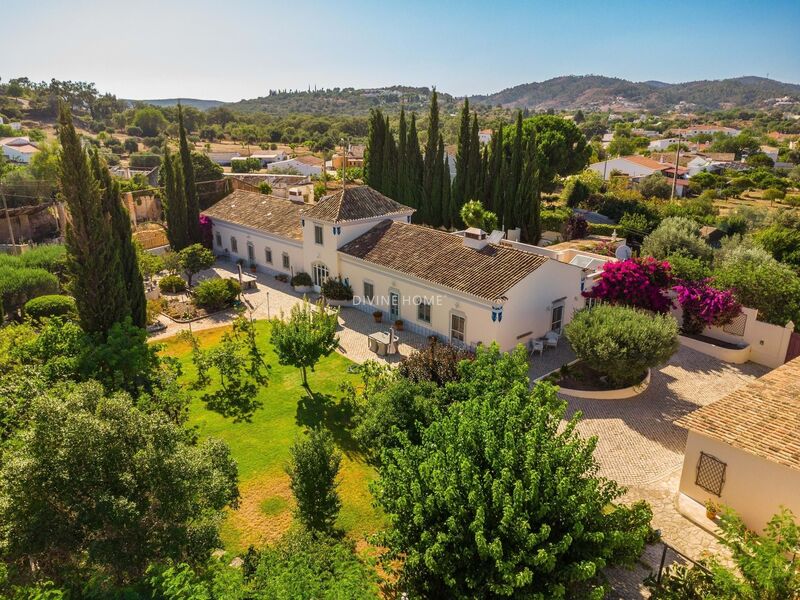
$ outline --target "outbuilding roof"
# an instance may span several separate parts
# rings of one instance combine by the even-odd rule
[[[304,207],[286,199],[250,191],[236,190],[203,212],[207,216],[213,220],[217,219],[282,237],[295,240],[302,240],[301,216]]]
[[[489,243],[480,250],[465,246],[462,237],[426,227],[386,219],[359,237],[342,246],[338,251],[347,255],[490,301],[494,301],[504,296],[506,292],[547,261],[547,257]]]
[[[308,218],[321,220],[334,223],[360,220],[379,217],[413,213],[414,209],[399,203],[368,186],[352,186],[335,192],[320,199],[318,203],[305,213]]]
[[[800,470],[800,358],[795,358],[725,397],[679,419],[676,424],[687,429],[726,443],[736,448],[790,468]]]

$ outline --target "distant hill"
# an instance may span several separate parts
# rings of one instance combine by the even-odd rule
[[[779,99],[789,96],[791,102],[800,102],[800,85],[785,83],[769,79],[751,76],[720,80],[706,80],[672,84],[656,81],[636,82],[615,78],[593,75],[581,76],[564,76],[545,81],[518,85],[493,94],[472,96],[470,100],[480,104],[499,105],[506,108],[525,108],[533,110],[554,109],[646,109],[660,111],[672,109],[680,104],[688,109],[706,109],[711,110],[737,107],[767,109],[778,105]]]
[[[223,101],[188,98],[171,98],[169,99],[153,99],[133,100],[129,99],[125,100],[131,104],[140,103],[164,107],[177,105],[178,101],[180,101],[182,105],[195,107],[201,110],[207,110],[225,104]]]

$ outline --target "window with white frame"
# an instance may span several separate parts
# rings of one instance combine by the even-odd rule
[[[254,263],[255,261],[255,253],[254,246],[252,242],[247,242],[247,249],[248,259],[249,261]]]
[[[231,237],[231,251],[238,254],[238,243],[236,237],[232,236]]]
[[[464,316],[457,314],[451,314],[451,322],[450,333],[451,341],[465,342],[465,327],[466,321]]]
[[[282,255],[282,262],[283,268],[287,270],[290,269],[290,258],[288,254],[284,252]]]
[[[216,244],[218,247],[222,247],[222,241],[221,234],[218,232],[216,232],[215,236]]]
[[[374,301],[374,284],[368,281],[364,281],[363,287],[363,291],[364,301],[371,303]]]
[[[319,245],[323,245],[323,230],[322,226],[318,225],[314,225],[314,233],[315,243]]]
[[[272,264],[273,262],[272,252],[271,248],[267,247],[265,249],[265,260],[267,264]]]
[[[421,299],[421,300],[417,306],[417,319],[422,322],[429,323],[431,322],[431,303],[425,299]]]

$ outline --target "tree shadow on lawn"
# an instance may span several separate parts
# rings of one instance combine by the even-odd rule
[[[313,429],[324,427],[331,433],[336,444],[349,458],[361,454],[359,446],[351,432],[351,425],[353,417],[353,412],[352,408],[329,394],[324,394],[307,389],[307,393],[300,397],[297,407],[296,418],[297,425]]]

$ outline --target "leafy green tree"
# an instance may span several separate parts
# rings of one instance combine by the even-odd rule
[[[280,364],[294,366],[301,369],[303,386],[308,388],[307,369],[314,371],[314,367],[320,359],[331,354],[339,345],[336,329],[338,325],[338,311],[329,311],[322,302],[313,307],[306,300],[301,304],[297,304],[292,307],[288,320],[284,320],[284,314],[272,321],[271,341],[278,355]]]
[[[87,332],[107,332],[113,324],[130,315],[130,305],[117,244],[112,223],[104,209],[102,192],[72,122],[72,117],[67,106],[63,103],[60,108],[59,135],[61,146],[59,180],[60,192],[66,203],[70,214],[66,235],[66,245],[68,256],[68,271],[70,278],[70,291],[75,298],[81,324]]]
[[[771,253],[776,260],[794,267],[800,270],[800,228],[790,227],[785,227],[778,224],[773,225],[757,232],[754,236],[755,241],[764,248]]]
[[[485,209],[480,201],[476,200],[471,200],[463,205],[460,210],[460,218],[467,227],[476,227],[488,232],[495,230],[498,226],[498,221],[497,216],[492,212]]]
[[[213,161],[205,154],[197,152],[191,152],[191,158],[195,179],[197,183],[219,180],[223,178],[224,171],[222,167]]]
[[[687,256],[680,254],[676,254],[667,257],[667,261],[670,265],[670,270],[674,279],[678,281],[694,282],[703,280],[711,276],[711,269],[708,264],[700,259]]]
[[[237,466],[224,442],[210,439],[195,445],[192,433],[167,421],[163,416],[139,411],[125,394],[106,396],[98,383],[88,383],[51,390],[34,401],[30,415],[30,427],[20,432],[14,442],[6,446],[0,470],[0,519],[5,524],[0,532],[5,559],[24,571],[35,565],[37,576],[59,582],[76,575],[86,582],[93,572],[111,575],[119,584],[140,578],[152,560],[203,560],[220,544],[219,527],[225,507],[237,505]]]
[[[397,587],[416,597],[443,598],[474,598],[508,596],[541,598],[602,597],[605,592],[601,570],[610,565],[634,563],[643,548],[651,513],[644,503],[628,506],[617,504],[624,491],[614,482],[598,477],[594,452],[596,439],[585,440],[576,434],[577,416],[570,417],[565,428],[566,406],[549,383],[540,383],[529,389],[528,361],[523,349],[504,355],[495,347],[478,349],[476,360],[461,363],[462,379],[448,387],[454,397],[463,398],[422,432],[420,444],[405,441],[401,448],[387,452],[373,490],[377,500],[392,524],[380,541],[389,549],[386,560],[403,559]]]
[[[577,312],[565,329],[565,334],[578,358],[600,374],[606,375],[612,384],[621,387],[640,383],[647,369],[664,363],[678,350],[678,324],[672,316],[653,313],[624,306],[604,305]]]
[[[313,534],[332,535],[335,531],[335,523],[341,507],[341,501],[337,491],[341,454],[335,450],[332,435],[325,429],[312,429],[305,438],[297,439],[291,448],[291,462],[287,469],[293,494],[297,504],[295,515],[302,525]]]
[[[663,260],[672,255],[681,254],[709,262],[713,254],[711,247],[700,237],[700,226],[694,221],[684,217],[668,217],[661,222],[659,226],[646,237],[642,245],[642,253],[653,257],[659,260]]]
[[[215,261],[215,255],[209,250],[197,242],[181,250],[178,254],[181,265],[187,278],[187,283],[191,288],[193,276],[200,271],[211,268]]]
[[[651,581],[652,597],[657,600],[746,600],[754,599],[773,600],[796,598],[800,596],[800,571],[796,559],[797,548],[800,541],[800,528],[790,510],[782,509],[778,514],[774,515],[761,535],[748,529],[739,516],[730,510],[724,511],[720,519],[721,542],[731,553],[735,568],[731,568],[726,560],[714,555],[702,558],[698,566],[687,567],[683,566],[672,567],[658,583]]]
[[[180,154],[185,192],[187,217],[186,215],[188,239],[190,243],[201,243],[202,239],[200,231],[200,226],[199,203],[194,170],[194,163],[187,139],[186,129],[184,125],[183,110],[179,102],[178,107],[179,141]]]
[[[101,188],[104,210],[109,217],[111,222],[113,243],[116,244],[125,287],[130,314],[134,324],[139,327],[146,327],[146,301],[143,278],[140,270],[133,239],[129,213],[122,203],[120,193],[119,184],[113,180],[107,166],[102,162],[98,152],[94,151],[91,159],[94,175]]]
[[[163,202],[164,206],[167,234],[172,249],[177,252],[189,245],[189,240],[185,189],[180,175],[181,171],[181,166],[178,160],[170,152],[167,144],[165,142],[161,171],[163,176],[165,197]]]
[[[660,173],[656,172],[641,179],[638,185],[639,192],[646,198],[669,199],[671,194],[671,185],[665,176]]]
[[[157,135],[167,127],[167,121],[163,114],[158,108],[151,106],[146,106],[136,110],[133,117],[133,125],[140,128],[144,136],[152,137]]]

